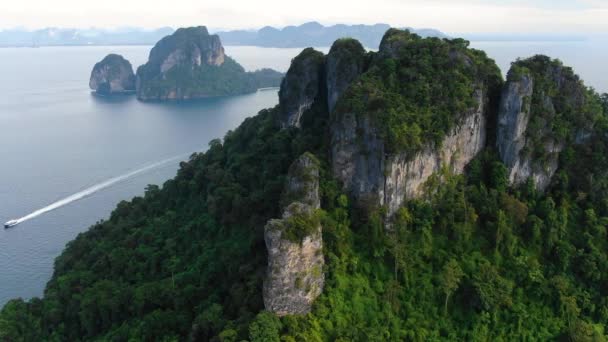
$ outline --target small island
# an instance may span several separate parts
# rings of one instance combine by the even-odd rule
[[[106,95],[129,94],[135,92],[135,77],[131,63],[120,55],[114,54],[109,54],[101,61],[96,64],[92,70],[89,85],[92,90],[101,95]]]
[[[209,34],[207,28],[203,26],[178,29],[174,34],[160,40],[151,51],[149,61],[138,68],[136,80],[137,98],[144,101],[165,100],[186,100],[231,95],[238,95],[253,92],[260,88],[271,87],[279,87],[283,74],[273,70],[265,69],[254,72],[246,72],[244,68],[233,59],[225,55],[219,36]]]

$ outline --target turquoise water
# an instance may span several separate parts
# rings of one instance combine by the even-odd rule
[[[102,98],[90,95],[87,84],[91,66],[110,52],[123,54],[135,67],[146,61],[150,47],[123,47],[76,47],[0,49],[0,162],[0,223],[32,214],[39,214],[9,230],[0,229],[0,306],[10,298],[40,296],[52,272],[53,262],[67,243],[98,220],[106,218],[119,201],[142,194],[146,184],[161,184],[175,174],[180,160],[184,160],[193,152],[205,150],[209,141],[220,137],[263,108],[272,107],[278,102],[276,89],[248,95],[205,100],[182,104],[140,103],[132,97]],[[608,43],[588,41],[571,43],[515,42],[473,42],[472,46],[486,50],[505,72],[515,58],[544,53],[561,59],[575,69],[587,83],[601,91],[608,92],[608,80],[605,63],[608,59]],[[250,71],[267,66],[285,72],[291,61],[302,49],[267,49],[252,47],[227,47],[226,51]]]

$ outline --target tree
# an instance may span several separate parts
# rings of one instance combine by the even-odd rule
[[[479,268],[478,272],[473,277],[473,284],[475,287],[478,295],[485,309],[489,311],[494,311],[503,306],[510,307],[513,302],[511,295],[513,288],[513,282],[500,276],[497,269],[488,262],[484,262]]]
[[[408,267],[410,263],[410,257],[408,249],[409,235],[408,225],[411,224],[412,216],[409,210],[405,207],[399,209],[395,216],[395,218],[390,236],[387,242],[394,259],[394,273],[395,281],[398,281],[398,272],[401,271],[405,279],[406,287],[408,283]]]
[[[503,163],[499,162],[493,162],[491,170],[491,184],[494,188],[500,192],[505,192],[507,188],[509,183],[508,176],[508,171],[506,167]]]
[[[440,285],[444,294],[445,294],[444,311],[447,315],[447,310],[449,298],[455,291],[459,286],[462,278],[464,274],[458,262],[454,259],[450,259],[450,261],[444,265],[442,272],[440,275]]]
[[[249,336],[252,342],[276,342],[280,341],[280,335],[281,323],[279,319],[275,314],[266,311],[262,311],[264,312],[259,313],[252,322],[249,327]]]
[[[601,100],[604,112],[604,114],[608,115],[608,93],[603,93],[600,98]]]

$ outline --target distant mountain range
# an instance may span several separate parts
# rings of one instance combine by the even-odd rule
[[[20,29],[16,29],[0,31],[0,46],[71,46],[94,45],[153,45],[162,38],[173,33],[173,29],[169,27],[159,28],[160,29],[148,30],[137,28],[128,28],[112,30],[91,28],[87,29],[61,28],[47,28],[31,31]]]
[[[267,26],[259,30],[242,30],[214,32],[220,36],[223,45],[248,45],[266,47],[295,48],[315,46],[330,46],[338,38],[349,37],[357,39],[366,47],[377,48],[384,33],[391,27],[387,24],[363,25],[342,25],[324,26],[316,22],[312,22],[297,26],[288,26],[281,29]],[[154,30],[147,30],[139,28],[129,28],[113,30],[97,29],[48,28],[32,31],[21,29],[16,29],[0,31],[0,46],[67,46],[90,45],[153,45],[162,38],[174,33],[174,29],[167,27]],[[443,37],[448,36],[437,30],[431,29],[409,29],[424,37],[432,36]]]
[[[347,25],[341,24],[330,26],[324,26],[317,22],[311,22],[296,26],[290,26],[280,29],[268,26],[256,31],[243,30],[216,32],[221,38],[224,45],[249,45],[267,47],[294,48],[316,46],[316,47],[331,46],[334,41],[340,38],[348,37],[356,39],[361,42],[364,46],[374,48],[378,47],[383,36],[391,26],[387,24],[363,25]],[[411,31],[425,37],[433,36],[445,38],[447,35],[435,29],[417,29],[407,28]]]

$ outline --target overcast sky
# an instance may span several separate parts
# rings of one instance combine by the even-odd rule
[[[153,28],[164,26],[178,27],[182,26],[203,25],[216,29],[257,28],[267,25],[276,26],[295,25],[314,20],[324,24],[345,23],[363,23],[370,24],[382,22],[397,26],[427,27],[436,28],[449,33],[480,32],[510,32],[559,33],[608,32],[608,0],[384,0],[213,0],[171,0],[0,0],[0,29],[19,27],[33,28],[50,27],[104,27],[108,28],[130,26]]]

